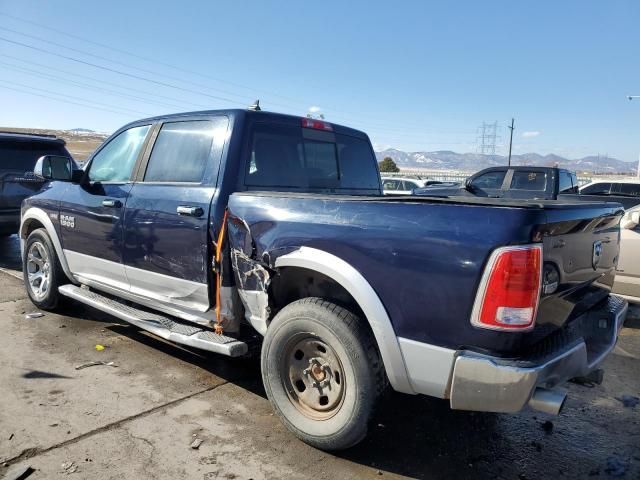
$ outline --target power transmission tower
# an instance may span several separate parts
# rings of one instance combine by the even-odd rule
[[[489,156],[492,163],[495,161],[495,157],[496,145],[499,138],[497,133],[498,127],[497,121],[493,123],[488,123],[484,122],[479,128],[479,134],[478,138],[479,146],[479,153]]]

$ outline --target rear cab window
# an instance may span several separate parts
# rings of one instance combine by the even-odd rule
[[[542,191],[546,191],[547,185],[547,175],[545,172],[537,171],[515,170],[513,174],[510,187],[511,190]],[[571,187],[571,182],[569,177],[569,187]]]
[[[53,142],[10,140],[0,140],[0,172],[7,172],[22,173],[32,171],[38,158],[45,155],[56,155],[72,157],[62,144]]]
[[[264,122],[255,122],[249,131],[249,145],[245,171],[245,186],[253,190],[259,189],[327,193],[375,195],[380,193],[380,181],[375,156],[370,144],[366,139],[337,132],[320,130],[287,124]]]

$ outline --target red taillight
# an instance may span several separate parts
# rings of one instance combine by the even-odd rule
[[[542,247],[538,245],[516,247],[506,247],[495,250],[490,258],[480,284],[473,310],[471,322],[474,326],[498,330],[515,330],[520,331],[532,328],[536,317],[540,293],[542,270]]]
[[[307,118],[302,118],[302,127],[315,129],[333,132],[333,128],[331,124],[323,121]]]

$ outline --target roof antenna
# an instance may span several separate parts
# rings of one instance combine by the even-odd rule
[[[249,105],[249,110],[256,111],[261,111],[261,109],[259,103],[259,99],[257,99],[250,107]]]

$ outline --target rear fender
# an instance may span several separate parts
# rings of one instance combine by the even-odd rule
[[[387,312],[375,291],[362,275],[353,267],[343,260],[327,252],[313,248],[301,247],[289,253],[278,257],[275,261],[275,268],[288,267],[297,267],[313,270],[331,278],[341,285],[355,300],[362,310],[372,330],[382,357],[387,376],[394,390],[405,393],[415,394],[409,380],[399,343]]]

